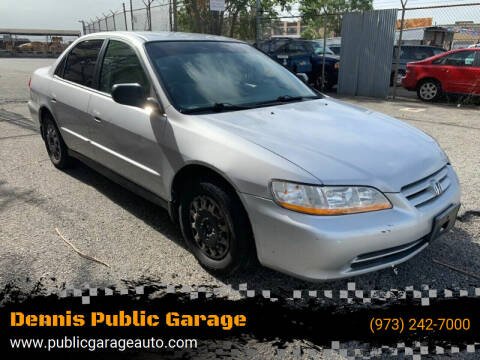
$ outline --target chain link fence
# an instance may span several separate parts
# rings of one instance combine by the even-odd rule
[[[129,10],[123,3],[123,9],[115,12],[112,11],[110,15],[103,14],[103,17],[98,17],[94,20],[82,21],[83,30],[84,34],[87,34],[104,31],[169,31],[173,30],[172,25],[172,2],[166,1],[156,1],[155,4],[147,3],[145,7],[141,8],[134,8],[130,5]]]
[[[226,11],[210,11],[209,0],[143,0],[145,7],[132,8],[132,1],[127,6],[123,3],[123,9],[89,21],[83,21],[84,33],[92,33],[102,31],[175,31],[205,33],[237,38],[253,44],[256,39],[287,38],[302,38],[314,40],[323,45],[323,51],[320,55],[324,57],[330,50],[341,57],[341,35],[344,12],[329,13],[326,9],[318,9],[313,13],[302,12],[302,7],[297,7],[296,13],[278,15],[278,9],[262,10],[259,24],[257,24],[257,12],[252,1],[249,6],[240,9],[236,7],[238,2],[226,0]],[[392,71],[391,78],[392,94],[395,98],[399,81],[405,73],[406,61],[416,61],[432,55],[418,51],[410,54],[408,45],[433,46],[445,50],[476,46],[480,46],[480,3],[450,3],[446,5],[422,6],[418,7],[406,6],[407,0],[399,0],[397,7],[398,18],[395,27],[395,41],[392,45]],[[325,75],[325,64],[320,72]],[[324,79],[319,82],[323,90]],[[398,53],[399,44],[403,46]],[[362,11],[353,9],[348,12]]]
[[[395,27],[395,41],[392,45],[392,73],[391,77],[392,97],[396,97],[396,90],[400,83],[401,77],[405,75],[406,62],[422,60],[435,54],[426,50],[422,52],[420,47],[414,45],[436,47],[444,51],[462,48],[480,46],[480,3],[451,3],[447,5],[441,5],[413,7],[404,6],[397,9],[398,18]],[[300,10],[297,14],[285,16],[262,18],[262,38],[302,38],[316,40],[325,45],[322,54],[323,58],[331,49],[336,55],[341,55],[341,37],[343,13],[323,13],[320,8],[317,15],[304,16]],[[397,49],[401,45],[399,54]],[[398,1],[400,7],[402,2]]]
[[[131,2],[123,5],[122,10],[91,19],[81,21],[83,26],[83,33],[88,34],[103,31],[170,31],[193,32],[228,36],[248,41],[253,43],[256,36],[256,9],[251,6],[244,6],[238,9],[234,1],[228,2],[225,11],[210,11],[210,0],[204,0],[145,0],[143,7],[134,8]]]

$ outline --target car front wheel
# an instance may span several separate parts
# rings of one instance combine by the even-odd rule
[[[191,251],[202,266],[209,271],[217,275],[230,275],[245,267],[250,262],[252,255],[252,246],[253,242],[249,224],[246,213],[232,190],[220,182],[215,180],[204,179],[192,184],[184,192],[180,202],[179,213],[180,223],[183,236]]]
[[[441,97],[442,93],[441,86],[439,82],[435,80],[423,80],[419,85],[417,89],[417,94],[418,96],[422,101],[431,102],[438,100]]]

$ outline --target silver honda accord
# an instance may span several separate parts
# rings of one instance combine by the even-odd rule
[[[76,158],[141,196],[167,208],[173,221],[178,222],[186,242],[202,266],[217,275],[241,271],[255,257],[265,266],[308,280],[320,280],[348,277],[388,267],[410,259],[454,226],[460,203],[459,182],[448,158],[433,138],[399,120],[336,100],[317,92],[272,59],[243,42],[228,38],[196,34],[172,33],[108,32],[84,36],[73,43],[52,66],[36,70],[31,78],[29,108],[38,125],[52,163],[60,170],[72,165]]]

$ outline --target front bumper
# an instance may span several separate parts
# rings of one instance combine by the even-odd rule
[[[366,213],[336,216],[317,216],[304,214],[281,208],[271,200],[246,194],[241,194],[252,224],[259,261],[265,266],[306,280],[315,281],[348,277],[362,274],[388,267],[406,261],[420,252],[429,245],[428,236],[432,231],[433,220],[437,215],[449,207],[460,203],[460,190],[458,180],[451,166],[447,166],[451,183],[447,190],[435,199],[423,205],[419,208],[414,206],[400,193],[385,193],[393,205],[392,209]]]

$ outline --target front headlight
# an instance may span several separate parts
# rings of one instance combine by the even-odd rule
[[[274,199],[279,205],[288,209],[304,213],[316,215],[334,215],[349,214],[381,210],[393,208],[388,199],[379,191],[372,187],[360,186],[321,186],[301,184],[278,180],[271,181],[271,189]]]

